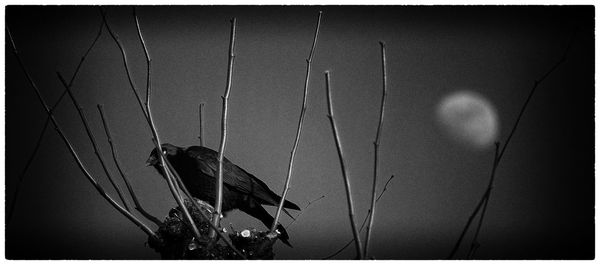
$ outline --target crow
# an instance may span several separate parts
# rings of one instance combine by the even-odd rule
[[[261,180],[224,158],[223,165],[223,189],[222,212],[238,209],[258,219],[270,229],[274,219],[261,205],[277,206],[282,198],[276,194]],[[161,144],[163,153],[180,177],[182,181],[193,197],[205,201],[214,206],[216,194],[215,187],[218,165],[218,153],[211,149],[199,146],[191,146],[187,148],[178,147],[168,143]],[[157,149],[154,148],[146,162],[147,166],[153,166],[164,177]],[[279,238],[282,242],[291,247],[288,234],[281,224],[278,224],[277,229],[280,234]],[[295,210],[301,210],[296,204],[286,200],[283,207]]]

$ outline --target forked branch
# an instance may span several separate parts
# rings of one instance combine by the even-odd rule
[[[337,251],[330,255],[321,259],[328,259],[332,258],[340,253],[353,243],[355,239],[351,239],[342,247]],[[387,189],[388,185],[394,177],[394,175],[392,175],[385,184],[383,189],[380,193],[376,200],[377,204]],[[362,232],[363,229],[366,224],[371,213],[368,211],[367,215],[364,219],[358,232]]]
[[[330,75],[329,71],[325,71],[326,85],[327,94],[328,110],[328,117],[330,121],[336,146],[338,152],[338,156],[340,161],[342,174],[345,186],[348,208],[350,221],[355,243],[357,256],[358,259],[363,259],[363,254],[362,245],[359,233],[355,223],[354,214],[354,206],[352,196],[351,187],[347,173],[347,170],[344,162],[342,146],[341,146],[338,134],[336,125],[334,120],[332,104],[331,100],[330,79]]]
[[[480,218],[471,245],[468,255],[468,260],[472,257],[479,246],[479,242],[477,240],[483,221],[485,215],[489,200],[492,188],[493,188],[493,183],[495,176],[499,160],[499,147],[500,143],[496,141],[495,146],[495,150],[493,163],[490,180],[485,194],[484,199],[483,207],[481,211]]]

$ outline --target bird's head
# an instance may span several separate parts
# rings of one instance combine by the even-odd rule
[[[162,153],[167,157],[175,156],[179,151],[181,148],[178,147],[168,143],[165,143],[161,145]],[[147,167],[148,166],[155,166],[160,165],[160,157],[157,148],[154,148],[146,162]]]

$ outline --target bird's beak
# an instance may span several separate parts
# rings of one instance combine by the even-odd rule
[[[157,161],[156,157],[152,156],[150,156],[146,162],[146,166],[152,166],[156,164],[157,162]]]

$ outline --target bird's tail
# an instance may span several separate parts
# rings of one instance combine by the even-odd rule
[[[285,200],[283,205],[285,209],[286,208],[294,210],[301,210],[300,207],[295,204],[294,203],[287,200]]]
[[[274,206],[278,206],[281,200],[281,196],[278,195],[271,191],[270,191],[273,201],[264,201],[261,203],[268,205]],[[301,210],[299,206],[292,202],[287,200],[285,200],[283,206],[285,208],[291,209],[294,210]]]
[[[280,224],[277,225],[277,230],[280,234],[278,238],[282,241],[282,243],[286,244],[287,246],[292,247],[292,246],[289,242],[289,236],[287,232],[284,227]]]

